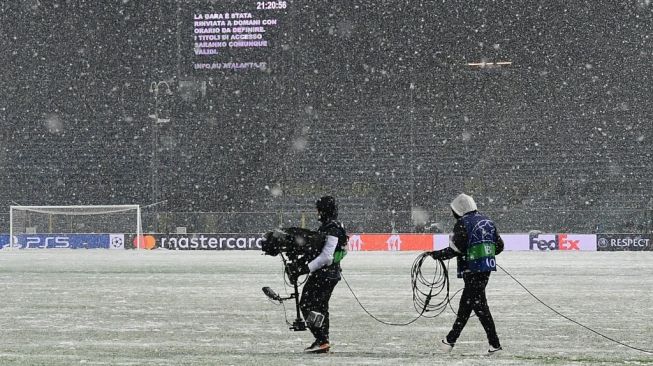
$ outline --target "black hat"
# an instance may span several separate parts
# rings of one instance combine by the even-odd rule
[[[338,210],[336,202],[334,197],[330,196],[322,196],[316,203],[316,207],[318,211],[319,217],[319,221],[325,222],[331,219],[337,219],[338,214]]]

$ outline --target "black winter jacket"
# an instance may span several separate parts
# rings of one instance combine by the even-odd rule
[[[466,256],[469,242],[466,229],[462,218],[458,218],[454,226],[451,246],[435,252],[433,257],[445,260],[457,257],[457,264],[458,268],[463,268],[467,267]],[[500,235],[497,232],[498,242],[496,243],[496,250],[495,254],[500,254],[504,248],[504,243]]]

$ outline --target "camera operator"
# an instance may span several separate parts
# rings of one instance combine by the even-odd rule
[[[291,282],[295,282],[300,275],[309,273],[301,294],[300,307],[304,318],[307,322],[307,326],[315,338],[314,342],[303,351],[310,353],[326,353],[330,350],[329,337],[329,301],[335,287],[340,280],[341,267],[340,262],[345,255],[348,238],[342,224],[337,220],[338,212],[335,198],[331,196],[323,196],[316,203],[318,218],[321,223],[318,232],[325,234],[325,243],[319,255],[311,260],[301,259],[288,265],[286,269]]]

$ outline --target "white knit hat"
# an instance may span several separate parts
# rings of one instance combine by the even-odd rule
[[[461,193],[452,201],[450,205],[452,209],[458,216],[462,216],[467,213],[473,211],[477,210],[477,206],[473,198],[463,193]]]

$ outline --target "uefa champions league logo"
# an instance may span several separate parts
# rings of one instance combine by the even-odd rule
[[[111,234],[109,240],[109,248],[112,249],[124,249],[124,235],[116,234]]]
[[[482,220],[477,223],[472,230],[472,241],[474,242],[479,241],[493,237],[496,231],[496,229],[491,221],[486,219],[487,220]]]

